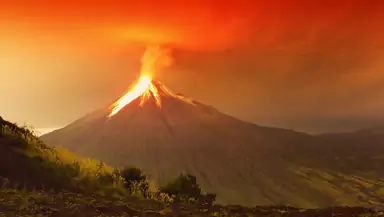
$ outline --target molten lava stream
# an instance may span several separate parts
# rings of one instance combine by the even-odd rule
[[[112,110],[108,117],[111,117],[118,113],[119,111],[134,100],[140,97],[141,97],[141,101],[140,103],[141,107],[152,95],[155,98],[157,106],[161,107],[161,101],[160,97],[158,93],[158,90],[155,85],[153,85],[150,77],[148,76],[141,76],[138,81],[136,85],[129,91],[112,105]]]
[[[118,113],[121,109],[131,102],[136,99],[144,93],[148,88],[151,82],[151,80],[149,76],[144,76],[140,77],[137,83],[134,87],[118,100],[113,104],[113,108],[110,114],[109,113],[109,117],[111,117]]]
[[[170,54],[168,49],[164,49],[159,46],[149,46],[146,50],[141,60],[141,64],[140,77],[136,85],[123,96],[112,105],[112,109],[108,117],[111,117],[118,113],[124,107],[139,97],[141,97],[141,106],[152,96],[156,101],[157,106],[161,107],[161,102],[159,94],[159,91],[156,86],[152,83],[152,79],[151,75],[154,75],[161,67],[168,66],[171,62]]]

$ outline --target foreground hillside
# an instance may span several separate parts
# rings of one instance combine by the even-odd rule
[[[284,206],[247,208],[239,206],[228,206],[214,205],[209,207],[193,203],[177,202],[170,203],[159,198],[144,199],[127,192],[119,182],[110,182],[105,180],[113,169],[97,161],[93,160],[80,158],[68,152],[47,147],[26,128],[21,128],[0,118],[0,169],[0,217],[17,216],[76,216],[80,217],[109,216],[202,216],[258,216],[262,217],[271,216],[307,217],[311,216],[326,217],[330,216],[351,217],[374,217],[384,216],[381,212],[366,208],[358,207],[337,207],[325,209],[298,209]]]
[[[114,216],[124,217],[142,216],[151,217],[163,217],[181,216],[208,217],[212,216],[219,217],[230,217],[234,216],[255,217],[332,217],[383,217],[384,213],[379,211],[374,210],[361,207],[335,207],[323,209],[299,209],[291,207],[260,207],[248,208],[237,206],[225,206],[215,205],[209,212],[198,207],[181,205],[179,212],[169,208],[158,206],[152,206],[148,203],[140,206],[134,203],[112,200],[108,198],[84,196],[78,193],[62,192],[32,191],[32,192],[18,191],[12,188],[1,187],[0,190],[0,217],[17,216],[55,216],[66,217],[70,216],[77,217],[99,217],[106,216],[110,217]]]
[[[20,187],[24,186],[28,187],[54,189],[64,189],[74,191],[80,190],[95,191],[112,191],[117,194],[125,194],[122,190],[118,188],[121,184],[118,179],[119,178],[114,176],[112,168],[99,161],[90,159],[80,158],[73,154],[65,150],[46,146],[42,141],[35,136],[33,132],[24,127],[19,127],[14,124],[0,118],[0,177],[5,178],[11,182],[16,183]]]

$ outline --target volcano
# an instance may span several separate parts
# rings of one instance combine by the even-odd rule
[[[243,121],[222,113],[216,109],[179,94],[175,94],[158,81],[139,79],[138,85],[114,103],[91,113],[60,129],[41,137],[48,144],[65,147],[72,151],[84,156],[99,159],[114,166],[124,166],[133,165],[141,168],[161,186],[183,172],[195,175],[204,191],[218,193],[218,202],[230,204],[258,205],[287,204],[303,207],[318,207],[345,204],[352,205],[382,203],[375,194],[364,190],[369,186],[375,186],[376,190],[384,186],[382,182],[365,176],[361,176],[352,168],[345,167],[345,163],[334,162],[335,157],[345,159],[352,156],[343,156],[343,152],[335,156],[320,142],[329,140],[285,129],[264,127]]]
[[[377,150],[384,150],[384,137],[369,140],[365,137],[358,137],[330,135],[313,136],[285,129],[264,127],[245,122],[223,113],[212,107],[171,91],[153,77],[163,66],[169,66],[172,61],[169,50],[158,46],[152,46],[147,48],[141,60],[142,64],[138,81],[130,90],[112,104],[91,113],[58,130],[42,136],[43,140],[49,144],[66,147],[70,150],[84,156],[98,159],[114,166],[134,166],[142,168],[151,179],[162,185],[184,172],[195,176],[204,191],[217,193],[219,203],[250,205],[275,205],[288,204],[301,207],[318,207],[336,205],[384,204],[384,183],[377,177],[384,177],[384,172],[379,165],[384,165],[384,160]]]

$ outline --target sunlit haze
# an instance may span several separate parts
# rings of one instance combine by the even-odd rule
[[[172,49],[172,64],[153,75],[172,90],[215,107],[221,111],[247,121],[263,125],[289,128],[309,132],[347,131],[384,124],[384,5],[382,1],[286,1],[282,0],[262,1],[231,0],[225,1],[146,1],[51,1],[5,0],[0,3],[0,115],[7,119],[23,124],[33,125],[36,129],[61,127],[88,113],[107,105],[126,92],[141,74],[141,59],[147,46],[160,45]]]

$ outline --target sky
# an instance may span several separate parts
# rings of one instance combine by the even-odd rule
[[[310,133],[349,131],[384,124],[384,27],[384,2],[379,0],[362,1],[274,0],[269,1],[251,0],[193,0],[178,1],[174,0],[154,1],[147,0],[115,1],[94,1],[0,0],[0,114],[3,118],[39,129],[48,129],[61,127],[94,110],[107,105],[126,91],[138,76],[141,56],[146,46],[159,44],[172,50],[173,64],[155,75],[160,80],[170,89],[212,106],[227,114],[261,125],[289,128]]]

